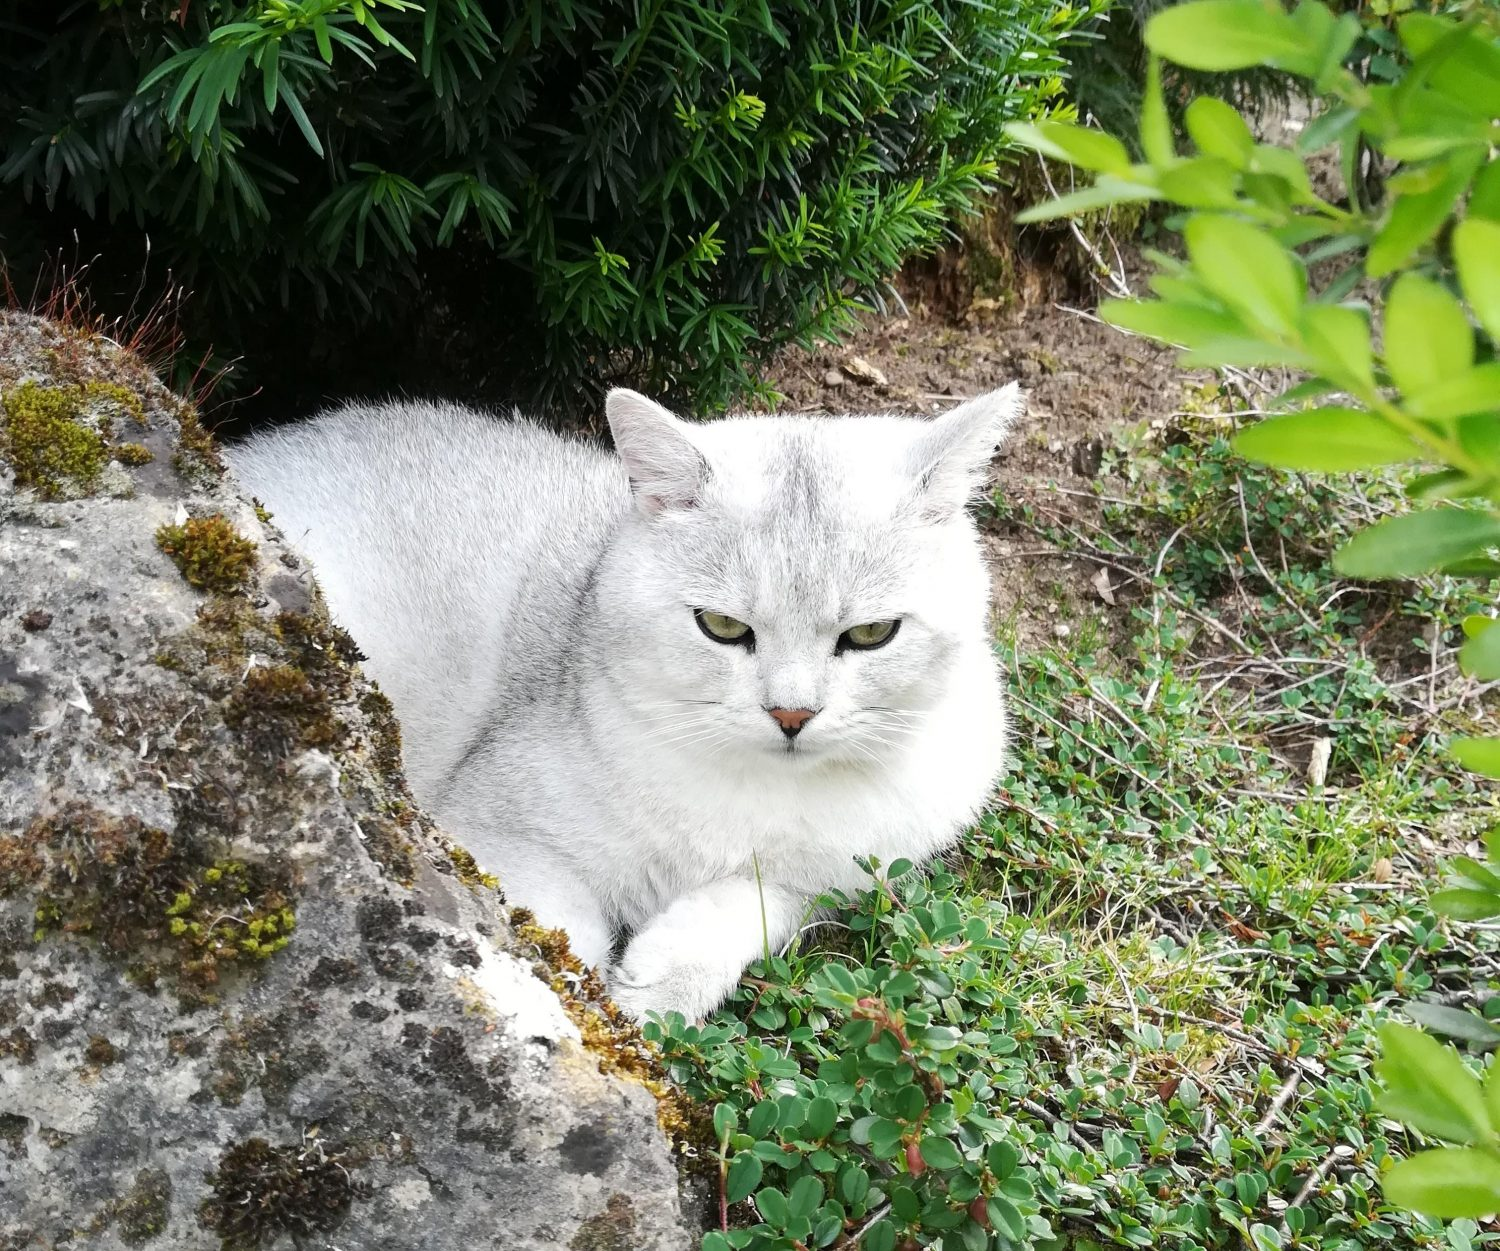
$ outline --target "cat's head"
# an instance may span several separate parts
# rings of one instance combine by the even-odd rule
[[[875,416],[829,418],[744,416],[691,425],[633,391],[613,390],[607,404],[609,422],[630,483],[634,507],[601,573],[597,603],[612,643],[611,670],[620,696],[655,743],[707,758],[879,764],[921,734],[924,720],[948,702],[962,656],[988,647],[988,577],[965,505],[983,482],[993,451],[1023,401],[1015,384],[964,403],[934,419]]]

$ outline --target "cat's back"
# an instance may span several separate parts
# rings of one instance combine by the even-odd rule
[[[536,660],[515,655],[529,640],[548,637],[548,618],[565,615],[629,499],[626,478],[618,462],[598,449],[519,419],[501,419],[449,404],[393,403],[343,407],[303,423],[260,434],[226,452],[232,468],[247,491],[264,503],[293,546],[310,559],[336,619],[353,634],[406,726],[408,772],[420,792],[440,779],[507,670]]]

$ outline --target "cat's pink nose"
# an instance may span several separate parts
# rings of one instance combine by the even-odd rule
[[[813,710],[799,709],[769,708],[769,714],[778,724],[785,735],[790,738],[795,737],[803,727],[815,714]]]

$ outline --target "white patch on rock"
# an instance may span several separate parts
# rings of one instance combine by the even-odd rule
[[[509,1038],[524,1043],[534,1039],[555,1042],[564,1038],[582,1041],[577,1028],[567,1016],[558,997],[521,961],[512,955],[481,945],[479,951],[481,963],[477,969],[463,969],[450,964],[443,966],[446,977],[466,980],[483,1002],[483,1007],[497,1018],[497,1023]]]
[[[411,1211],[431,1200],[431,1187],[426,1180],[418,1178],[404,1180],[390,1187],[387,1193],[392,1202],[403,1211]]]

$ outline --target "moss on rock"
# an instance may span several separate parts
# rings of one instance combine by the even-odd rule
[[[224,1151],[212,1180],[213,1196],[200,1209],[201,1222],[221,1236],[223,1251],[247,1251],[286,1233],[297,1238],[331,1230],[341,1224],[359,1193],[349,1171],[354,1158],[311,1137],[298,1144],[274,1146],[262,1138],[251,1138]]]
[[[509,916],[519,944],[529,947],[534,955],[533,971],[554,990],[580,1034],[585,1047],[595,1057],[601,1072],[630,1079],[645,1087],[657,1100],[657,1123],[679,1151],[707,1158],[704,1149],[712,1147],[714,1141],[710,1113],[671,1084],[657,1050],[611,1000],[600,977],[572,953],[565,931],[540,926],[527,908],[513,908]]]
[[[91,493],[108,458],[107,422],[93,427],[83,419],[83,389],[77,386],[47,387],[28,381],[3,395],[5,449],[19,485],[33,489],[43,499],[50,500]]]
[[[36,937],[39,941],[55,934],[92,937],[112,956],[136,963],[153,952],[170,971],[184,999],[203,1000],[225,966],[267,959],[285,946],[295,925],[292,883],[285,869],[210,857],[199,847],[131,817],[115,817],[76,801],[53,815],[35,817],[11,849],[14,869],[0,884],[0,893],[10,895],[25,887],[35,899]]]
[[[481,870],[471,853],[461,846],[454,844],[448,848],[449,859],[453,863],[459,879],[463,884],[472,888],[482,887],[492,890],[498,890],[500,885],[498,878]]]
[[[84,383],[82,389],[84,400],[94,406],[107,406],[115,408],[121,415],[129,418],[139,425],[147,425],[147,417],[141,396],[134,390],[117,382],[98,380],[91,380]]]
[[[332,746],[341,737],[341,728],[326,690],[315,684],[302,669],[286,663],[250,669],[229,699],[225,712],[226,722],[241,733],[248,748],[259,755],[284,756],[294,749]]]
[[[150,449],[139,443],[123,443],[114,446],[111,450],[111,455],[118,463],[129,466],[139,466],[152,462],[155,458]]]
[[[187,519],[182,525],[165,525],[157,528],[156,543],[174,561],[189,584],[204,590],[227,593],[243,589],[255,566],[256,544],[240,535],[222,514],[215,513],[205,517]]]
[[[168,1174],[160,1169],[145,1169],[140,1171],[130,1192],[115,1203],[114,1212],[121,1241],[132,1247],[144,1245],[164,1232],[168,1223],[172,1193],[172,1186]]]

